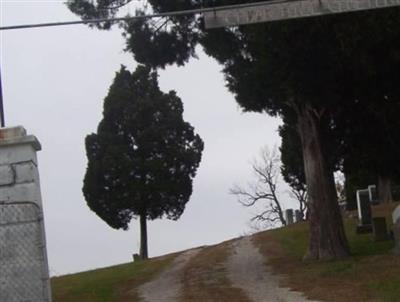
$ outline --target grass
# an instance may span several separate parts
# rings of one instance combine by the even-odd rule
[[[244,293],[240,289],[232,287],[232,285],[227,278],[225,268],[223,264],[229,255],[232,241],[228,241],[221,244],[204,248],[194,257],[190,259],[184,269],[183,286],[183,293],[180,299],[180,302],[206,302],[250,302]]]
[[[336,261],[317,263],[305,263],[301,261],[307,246],[308,228],[306,223],[299,224],[255,235],[254,240],[276,273],[287,275],[283,285],[288,286],[295,290],[303,291],[311,299],[333,302],[340,302],[344,301],[361,302],[371,301],[396,302],[400,301],[400,257],[390,254],[394,243],[390,241],[382,242],[373,242],[370,234],[356,235],[355,230],[356,226],[354,221],[348,219],[345,224],[346,232],[353,255],[350,259],[342,261]]]
[[[66,276],[52,278],[51,283],[54,302],[65,302],[88,301],[93,302],[136,301],[140,301],[137,291],[138,286],[150,280],[156,275],[174,259],[174,254],[169,256],[157,258],[149,260],[125,264],[107,268],[90,271]]]
[[[253,236],[253,241],[264,255],[267,263],[272,266],[274,273],[286,276],[282,279],[282,285],[304,293],[309,298],[313,300],[332,302],[400,302],[400,256],[392,255],[393,241],[373,242],[370,234],[357,235],[355,231],[356,227],[354,220],[346,220],[345,225],[346,232],[352,252],[352,257],[343,261],[317,262],[303,262],[302,258],[307,247],[308,235],[308,225],[304,223],[292,225],[287,227],[260,233]],[[140,301],[137,290],[140,285],[151,280],[174,260],[176,254],[145,261],[121,265],[62,277],[52,278],[53,302],[73,302],[77,301],[100,302],[111,302]],[[232,241],[228,241],[215,246],[206,247],[188,261],[183,269],[183,289],[179,302],[204,302],[250,302],[245,294],[239,288],[234,288],[227,278],[224,263],[230,252]]]

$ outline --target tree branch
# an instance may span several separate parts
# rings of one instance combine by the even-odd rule
[[[230,190],[230,193],[238,196],[238,202],[247,207],[253,206],[261,200],[266,200],[268,203],[265,210],[251,219],[251,221],[257,220],[262,221],[266,221],[273,223],[280,221],[284,226],[286,223],[280,201],[277,194],[277,190],[279,181],[280,161],[280,156],[276,148],[271,153],[266,148],[262,150],[260,161],[254,160],[252,164],[252,167],[256,180],[253,184],[249,184],[247,190],[237,185]]]

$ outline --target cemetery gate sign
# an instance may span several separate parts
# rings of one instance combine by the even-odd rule
[[[228,26],[236,26],[242,24],[250,24],[264,22],[268,22],[289,19],[319,16],[329,14],[335,14],[348,12],[400,6],[400,0],[296,0],[290,1],[273,1],[255,2],[253,6],[242,6],[238,5],[238,8],[219,9],[214,11],[204,13],[205,25],[207,29]]]

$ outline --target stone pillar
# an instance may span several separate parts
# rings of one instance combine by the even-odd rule
[[[36,152],[42,148],[36,137],[26,134],[24,127],[0,128],[0,302],[18,302],[22,301],[43,302],[51,302],[51,295],[45,237],[42,204]]]
[[[287,225],[290,225],[294,223],[294,217],[293,210],[291,209],[287,209],[285,212],[285,217]]]

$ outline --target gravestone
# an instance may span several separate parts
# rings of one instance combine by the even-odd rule
[[[27,135],[24,127],[0,128],[0,302],[51,302],[51,297],[44,227],[37,158],[36,153],[42,148],[36,137]]]
[[[398,206],[394,211],[392,215],[393,221],[393,233],[395,241],[395,247],[394,252],[399,255],[400,255],[400,206]]]
[[[359,220],[359,224],[357,228],[357,233],[367,233],[372,231],[372,222],[371,211],[370,194],[368,189],[364,189],[366,190],[357,190],[356,194],[357,200],[358,216]]]
[[[396,185],[392,185],[392,196],[394,201],[400,201],[400,186]]]
[[[294,217],[293,210],[291,209],[287,209],[285,212],[285,217],[287,225],[290,225],[294,223]]]
[[[368,186],[369,196],[370,202],[373,204],[377,204],[379,203],[379,199],[377,193],[376,185],[370,185]]]
[[[303,213],[299,210],[295,210],[295,221],[296,223],[299,222],[303,221],[304,217]]]
[[[387,226],[385,217],[375,217],[374,216],[372,226],[373,224],[373,232],[374,240],[377,241],[381,241],[388,240],[389,238]]]

